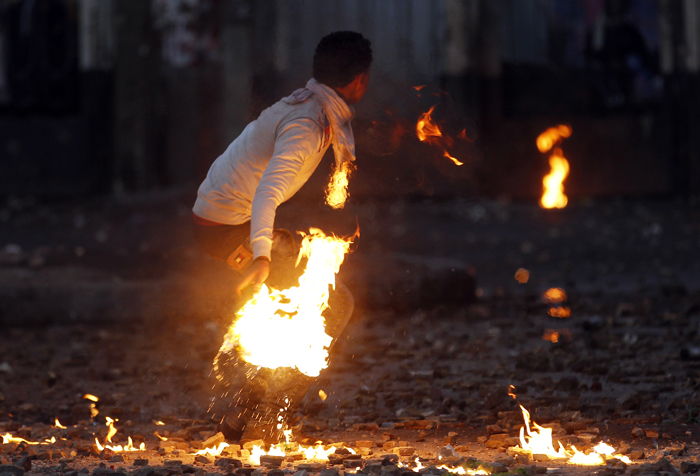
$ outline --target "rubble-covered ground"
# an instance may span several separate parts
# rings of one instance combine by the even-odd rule
[[[700,469],[700,395],[700,351],[696,351],[700,326],[700,298],[694,284],[700,282],[700,227],[696,207],[674,202],[621,202],[574,204],[567,210],[549,213],[532,204],[448,202],[355,205],[352,210],[364,232],[357,258],[384,263],[389,255],[419,256],[426,262],[468,263],[475,269],[479,301],[405,308],[368,306],[360,295],[353,320],[332,354],[330,364],[308,393],[294,432],[297,443],[335,445],[338,453],[327,462],[305,461],[295,447],[288,447],[286,458],[266,458],[255,476],[305,471],[330,476],[359,472],[397,476],[414,468],[417,457],[425,472],[443,475],[442,463],[493,472],[588,474],[646,474],[693,473]],[[10,442],[0,445],[0,474],[101,474],[119,471],[137,475],[253,473],[259,467],[249,461],[251,443],[241,447],[232,442],[220,457],[193,455],[197,451],[221,441],[215,432],[220,388],[211,374],[213,360],[232,316],[220,303],[199,314],[169,314],[165,318],[55,320],[42,324],[5,315],[0,338],[0,432],[41,444]],[[176,274],[205,286],[207,272],[220,276],[186,238],[187,206],[176,197],[152,206],[104,203],[47,206],[15,203],[0,214],[4,224],[0,234],[4,280],[23,272],[44,274],[60,280],[61,270],[84,267],[121,282]],[[602,440],[633,460],[628,466],[612,460],[607,466],[582,467],[516,450],[523,421],[518,403],[530,411],[534,422],[552,429],[556,440],[586,452]],[[113,445],[145,443],[145,451],[122,452],[100,451],[109,430],[104,417],[116,419]],[[568,295],[559,303],[546,299],[543,292],[556,285]],[[523,285],[513,278],[518,267],[530,270],[530,281]],[[85,394],[98,396],[95,418]],[[391,281],[394,269],[373,270]],[[349,284],[363,280],[357,274],[346,277]],[[56,417],[67,429],[56,428]]]

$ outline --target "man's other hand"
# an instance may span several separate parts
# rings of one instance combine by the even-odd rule
[[[241,282],[236,287],[234,291],[239,298],[244,289],[250,285],[252,285],[255,293],[259,291],[269,275],[270,269],[270,263],[268,259],[264,257],[255,260],[252,266],[243,277]]]

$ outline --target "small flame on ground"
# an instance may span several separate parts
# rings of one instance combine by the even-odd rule
[[[571,445],[571,452],[566,451],[563,446],[559,442],[559,449],[555,450],[553,446],[552,429],[542,427],[530,419],[530,414],[521,404],[520,406],[525,424],[520,431],[520,436],[521,448],[534,454],[543,454],[555,459],[567,459],[567,463],[578,465],[603,465],[609,457],[615,458],[627,464],[631,463],[630,459],[626,456],[615,453],[615,448],[602,442],[595,446],[589,454],[578,451],[575,446]],[[530,430],[531,424],[535,431]]]
[[[201,450],[193,454],[196,456],[200,455],[211,456],[220,456],[224,449],[230,446],[227,442],[221,442],[218,446]]]
[[[16,443],[25,443],[31,445],[38,445],[41,443],[37,442],[31,442],[19,437],[14,437],[9,433],[4,434],[6,435],[2,435],[3,443],[3,444]]]
[[[163,436],[159,435],[158,431],[154,431],[156,432],[152,433],[162,441],[168,441],[168,438]]]
[[[323,402],[324,401],[327,399],[327,395],[322,389],[320,390],[319,391],[319,396]]]
[[[109,449],[114,452],[123,452],[144,451],[146,450],[145,443],[142,442],[138,448],[133,446],[132,438],[129,436],[126,446],[116,445],[117,446],[106,444],[102,446],[97,438],[95,438],[95,443],[100,452],[105,449]],[[119,431],[114,426],[115,420],[107,416],[105,425],[109,427],[108,433],[105,439],[105,443],[112,443],[112,437]]]
[[[67,427],[63,426],[58,419],[59,418],[55,418],[55,427],[61,429],[67,429]]]
[[[160,421],[154,421],[155,425],[160,426],[164,426],[165,424],[164,422]]]

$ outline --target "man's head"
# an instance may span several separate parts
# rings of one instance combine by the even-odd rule
[[[338,31],[323,37],[317,46],[313,60],[313,77],[319,82],[334,89],[344,100],[350,104],[357,102],[365,93],[369,79],[369,70],[372,63],[372,52],[370,42],[359,33],[350,31]]]

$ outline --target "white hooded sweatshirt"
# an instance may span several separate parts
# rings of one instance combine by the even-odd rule
[[[251,220],[251,244],[255,258],[262,256],[270,257],[275,214],[279,204],[289,199],[305,184],[319,164],[332,140],[332,128],[323,104],[318,94],[300,94],[298,89],[292,96],[283,99],[261,113],[259,117],[248,125],[241,134],[213,164],[199,189],[193,212],[198,216],[214,222],[235,225]],[[333,90],[321,85],[325,89],[335,95]]]

